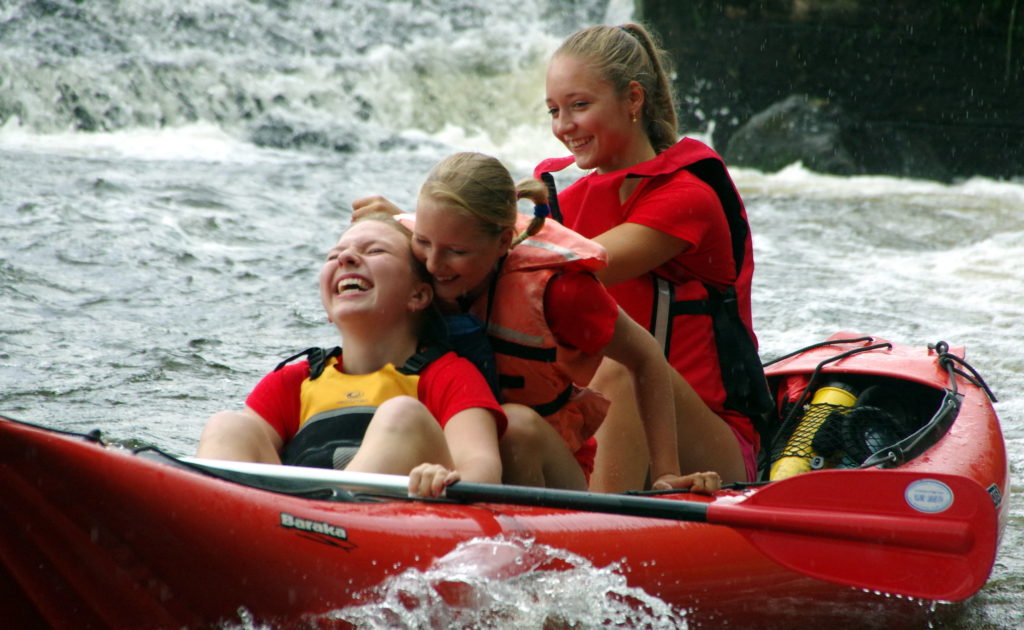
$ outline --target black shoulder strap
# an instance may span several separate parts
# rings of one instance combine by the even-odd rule
[[[743,218],[741,211],[741,203],[727,172],[721,162],[712,158],[708,158],[695,162],[685,168],[711,187],[719,198],[726,216],[731,236],[731,241],[737,277],[744,264],[746,239],[749,232],[749,226]]]
[[[275,367],[274,371],[280,370],[289,363],[301,357],[306,356],[309,363],[309,368],[310,372],[309,379],[314,380],[322,374],[326,366],[327,361],[331,358],[342,355],[342,348],[337,346],[329,349],[318,347],[311,347],[283,360]]]
[[[428,365],[451,350],[446,344],[436,343],[432,343],[423,347],[408,359],[403,366],[396,369],[403,374],[418,374]]]
[[[551,215],[558,223],[564,223],[560,208],[558,201],[558,197],[557,188],[553,177],[550,172],[543,172],[540,177],[548,190],[548,205],[550,209]]]

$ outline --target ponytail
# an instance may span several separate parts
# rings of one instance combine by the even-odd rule
[[[534,215],[530,223],[525,230],[513,239],[511,247],[515,247],[526,239],[540,231],[550,213],[550,208],[548,204],[548,191],[546,185],[535,179],[526,179],[519,182],[516,187],[516,199],[530,199],[534,204]]]
[[[622,26],[622,30],[636,39],[644,49],[651,66],[650,86],[641,81],[646,96],[643,111],[647,134],[656,152],[660,153],[676,143],[678,135],[678,124],[671,89],[669,75],[665,68],[670,63],[666,52],[660,49],[653,35],[639,24],[627,24]]]

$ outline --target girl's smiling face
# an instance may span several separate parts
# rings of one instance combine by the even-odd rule
[[[412,242],[412,249],[415,256],[423,262],[434,279],[434,288],[438,298],[450,302],[468,294],[473,294],[483,290],[498,260],[507,253],[512,239],[512,229],[507,229],[496,235],[488,234],[481,228],[479,220],[451,206],[428,196],[421,196],[417,204],[415,227]]]
[[[338,322],[347,316],[370,312],[376,317],[405,316],[411,311],[421,310],[429,304],[432,293],[429,284],[420,279],[414,268],[408,239],[394,227],[377,220],[365,220],[357,223],[344,232],[337,243],[328,253],[320,273],[320,290],[322,303],[331,321]]]
[[[573,154],[579,167],[584,170],[596,169],[600,174],[632,166],[642,160],[638,159],[637,145],[646,139],[641,125],[633,122],[634,114],[638,115],[642,105],[642,90],[632,86],[627,96],[618,94],[611,83],[600,76],[598,72],[578,57],[562,54],[552,58],[548,70],[546,84],[546,103],[551,116],[552,132]]]

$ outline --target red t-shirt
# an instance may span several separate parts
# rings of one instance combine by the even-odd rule
[[[499,437],[503,434],[507,425],[506,417],[477,368],[469,361],[449,352],[432,362],[423,369],[417,384],[418,399],[422,402],[443,428],[453,415],[470,408],[482,408],[491,411],[495,419]],[[287,443],[294,436],[299,427],[301,383],[309,377],[308,360],[287,365],[264,376],[247,398],[246,404],[267,421]],[[339,357],[335,368],[340,370],[343,357]]]
[[[588,354],[600,354],[612,338],[619,310],[615,299],[592,274],[584,272],[568,272],[551,277],[545,292],[545,318],[551,330],[561,344],[581,350]]]
[[[728,223],[720,201],[710,186],[688,171],[682,170],[668,176],[642,179],[631,197],[623,207],[622,222],[636,223],[673,236],[690,244],[689,248],[666,263],[663,267],[675,271],[670,276],[696,279],[719,287],[728,286],[737,280]]]

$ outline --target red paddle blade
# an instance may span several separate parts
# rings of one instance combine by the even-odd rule
[[[761,552],[787,568],[823,580],[871,590],[933,600],[958,601],[973,595],[985,584],[994,562],[998,540],[997,509],[991,496],[973,480],[953,475],[900,471],[877,471],[835,470],[806,474],[770,484],[748,497],[732,503],[720,501],[708,507],[708,522],[738,527]]]

